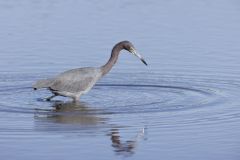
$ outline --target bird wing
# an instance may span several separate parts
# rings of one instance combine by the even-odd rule
[[[99,76],[100,72],[97,69],[93,68],[78,68],[80,69],[75,69],[68,71],[65,72],[56,77],[55,81],[54,82],[50,87],[51,90],[58,91],[63,91],[72,93],[76,93],[87,90],[88,88],[93,86],[100,77]]]

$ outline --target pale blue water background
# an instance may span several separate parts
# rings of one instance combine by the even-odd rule
[[[207,0],[197,1],[185,0],[181,1],[173,0],[151,0],[147,1],[137,0],[128,1],[124,0],[83,1],[73,0],[64,1],[50,0],[0,0],[0,157],[5,160],[20,159],[52,159],[87,159],[181,159],[185,160],[192,159],[198,160],[207,159],[238,160],[240,156],[240,78],[240,3],[236,0]],[[39,99],[51,95],[45,90],[35,92],[31,90],[31,86],[36,80],[55,75],[68,69],[89,66],[99,66],[105,63],[109,57],[113,45],[122,40],[130,40],[150,65],[146,68],[139,60],[126,52],[122,53],[118,62],[110,74],[103,78],[93,90],[81,98],[81,103],[75,106],[63,98],[56,98],[54,102],[44,102]]]

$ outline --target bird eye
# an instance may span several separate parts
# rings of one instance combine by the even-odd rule
[[[129,52],[130,52],[134,54],[135,53],[135,49],[131,47],[129,48]]]

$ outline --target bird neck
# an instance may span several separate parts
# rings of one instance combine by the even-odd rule
[[[103,76],[109,72],[112,68],[115,63],[117,62],[119,54],[120,54],[120,51],[124,48],[119,44],[118,44],[114,46],[112,50],[111,56],[107,63],[101,67],[102,73]]]

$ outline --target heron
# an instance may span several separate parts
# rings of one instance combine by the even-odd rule
[[[136,50],[133,44],[129,41],[121,41],[114,46],[112,50],[111,55],[107,63],[102,66],[98,67],[88,67],[72,69],[59,74],[53,78],[39,80],[33,85],[33,89],[36,90],[41,88],[45,88],[52,92],[53,95],[45,99],[48,101],[57,96],[60,96],[72,98],[75,102],[79,100],[80,96],[85,94],[90,91],[92,87],[96,84],[97,81],[109,72],[116,63],[121,50],[126,50],[132,54],[137,57],[146,65],[147,65],[146,61],[144,59]]]

